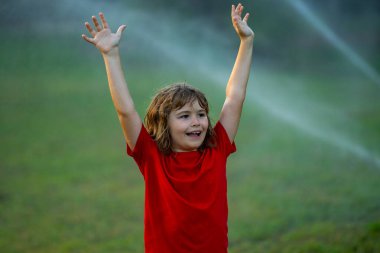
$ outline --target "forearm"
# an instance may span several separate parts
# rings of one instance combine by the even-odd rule
[[[231,142],[234,140],[238,127],[245,98],[247,85],[251,67],[253,47],[253,42],[254,34],[250,27],[247,24],[249,13],[246,14],[242,20],[242,16],[243,6],[239,3],[236,8],[232,4],[231,13],[232,23],[241,41],[238,52],[226,89],[226,99],[222,108],[219,120],[225,129]]]
[[[123,116],[127,116],[131,113],[135,111],[135,107],[126,82],[122,68],[120,56],[119,51],[117,47],[110,52],[106,54],[102,54],[105,63],[108,81],[110,91],[113,102],[116,110],[119,115]]]
[[[246,89],[249,77],[252,59],[253,45],[253,36],[249,36],[249,37],[242,39],[239,48],[235,63],[230,76],[226,89],[226,97],[242,104],[245,98]]]

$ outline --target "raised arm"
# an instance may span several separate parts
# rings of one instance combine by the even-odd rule
[[[226,98],[221,112],[219,121],[225,128],[231,142],[233,141],[237,132],[242,110],[243,103],[246,95],[246,89],[251,67],[254,34],[250,27],[247,24],[249,13],[246,14],[242,20],[242,16],[243,6],[239,3],[236,7],[232,4],[231,13],[231,17],[233,25],[240,39],[240,45],[236,60],[226,87]]]
[[[95,16],[91,16],[95,27],[95,31],[87,21],[85,25],[93,38],[90,38],[83,34],[82,37],[88,42],[95,45],[100,51],[103,57],[105,64],[111,96],[122,128],[125,139],[130,148],[134,148],[141,129],[142,122],[136,110],[125,79],[121,64],[119,49],[119,44],[122,32],[123,32],[126,26],[124,25],[120,26],[116,33],[112,33],[104,17],[103,13],[98,13],[101,19],[102,25],[101,27]]]

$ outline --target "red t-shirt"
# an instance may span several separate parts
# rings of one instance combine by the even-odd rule
[[[226,253],[228,244],[227,231],[227,218],[228,214],[227,197],[226,162],[228,155],[236,151],[235,143],[230,143],[227,133],[219,121],[214,128],[217,139],[216,147],[206,149],[202,152],[195,151],[187,152],[173,152],[169,155],[163,155],[159,150],[155,142],[148,133],[143,125],[133,151],[127,145],[127,153],[134,158],[145,180],[145,213],[144,220],[145,226],[144,231],[145,253]]]

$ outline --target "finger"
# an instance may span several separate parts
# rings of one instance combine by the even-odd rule
[[[232,5],[231,10],[231,15],[232,17],[235,13],[235,9],[236,11],[235,5]]]
[[[238,14],[241,15],[243,11],[244,7],[245,6],[240,5],[240,7],[238,11]]]
[[[251,14],[247,13],[246,14],[243,19],[244,22],[247,22],[250,15]]]
[[[85,22],[85,25],[87,29],[91,34],[93,36],[97,35],[96,34],[96,32],[92,29],[91,25],[87,22]]]
[[[125,30],[126,26],[127,25],[121,25],[118,29],[116,33],[119,37],[120,37],[123,31]]]
[[[101,30],[101,28],[95,16],[92,16],[92,19],[95,26],[98,32],[102,31]]]
[[[99,15],[101,19],[102,24],[104,29],[108,29],[109,27],[107,21],[105,19],[104,14],[100,12]]]
[[[82,38],[86,40],[88,42],[94,44],[94,39],[90,38],[89,39],[86,35],[82,34]]]
[[[236,8],[236,13],[238,14],[241,7],[242,6],[241,3],[239,3]]]

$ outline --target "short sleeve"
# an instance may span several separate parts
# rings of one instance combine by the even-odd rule
[[[157,149],[157,145],[156,144],[147,131],[143,124],[142,123],[140,132],[135,146],[132,150],[126,142],[126,148],[127,154],[133,158],[140,169],[143,175],[144,174],[143,170],[144,166],[144,162],[146,162],[146,158],[150,155],[152,150],[156,150]]]
[[[214,128],[215,134],[216,132],[217,144],[218,148],[219,148],[224,152],[226,156],[228,156],[232,153],[236,152],[236,146],[234,141],[231,143],[229,139],[228,135],[225,129],[222,124],[218,121],[215,126]]]

